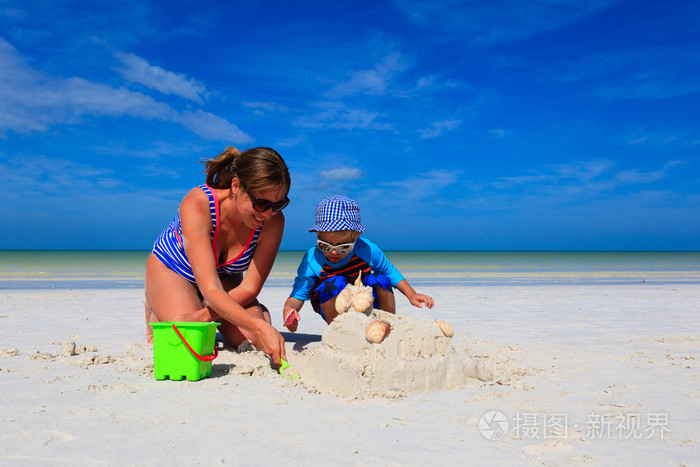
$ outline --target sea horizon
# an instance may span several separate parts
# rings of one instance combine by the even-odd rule
[[[387,256],[413,286],[535,285],[700,283],[700,251],[696,250],[385,250]],[[0,250],[0,289],[85,288],[143,288],[143,278],[148,250]],[[265,286],[291,287],[300,261],[306,250],[280,250]]]

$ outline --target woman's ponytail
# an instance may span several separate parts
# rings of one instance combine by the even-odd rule
[[[224,188],[229,187],[233,178],[236,177],[236,160],[240,155],[240,151],[233,146],[229,146],[221,153],[211,160],[204,161],[205,173],[207,174],[206,183],[208,186],[216,188]]]

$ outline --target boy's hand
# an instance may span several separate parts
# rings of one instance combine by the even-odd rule
[[[291,332],[296,332],[298,325],[298,321],[301,320],[297,310],[292,308],[288,315],[286,317],[284,322],[284,326]]]
[[[434,302],[432,297],[422,294],[417,293],[410,299],[410,303],[414,306],[419,307],[417,308],[422,308],[423,304],[429,309],[433,308]]]

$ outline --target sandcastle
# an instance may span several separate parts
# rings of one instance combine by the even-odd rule
[[[329,392],[344,396],[373,397],[395,397],[418,392],[460,389],[471,381],[491,379],[491,370],[474,360],[453,345],[451,338],[454,334],[452,327],[443,320],[429,320],[393,314],[362,305],[356,309],[352,298],[372,288],[350,285],[344,290],[340,309],[346,309],[331,323],[323,334],[321,344],[311,348],[294,359],[305,384],[321,392]]]

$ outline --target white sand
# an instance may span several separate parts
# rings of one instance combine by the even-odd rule
[[[280,378],[258,351],[241,354],[225,349],[214,363],[212,377],[198,382],[156,381],[153,377],[151,348],[144,343],[141,290],[0,291],[0,465],[119,465],[172,463],[178,465],[436,465],[699,465],[700,391],[697,363],[700,358],[700,285],[638,285],[614,286],[442,287],[420,288],[437,300],[433,311],[413,309],[399,296],[399,315],[427,319],[444,318],[456,329],[452,343],[457,353],[492,370],[491,382],[472,378],[458,390],[440,391],[342,396],[312,383],[322,377],[306,367],[328,326],[305,305],[298,334],[285,333],[290,361],[309,377],[306,384]],[[267,288],[261,298],[273,311],[274,323],[281,329],[280,309],[288,288]],[[495,436],[501,415],[508,421],[508,431],[501,440],[486,439]]]

